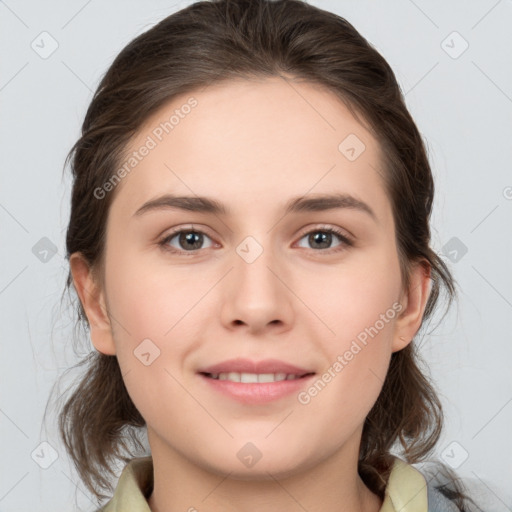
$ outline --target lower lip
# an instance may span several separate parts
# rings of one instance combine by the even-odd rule
[[[294,393],[297,393],[309,383],[314,375],[310,375],[297,379],[280,381],[265,383],[244,383],[234,382],[227,380],[221,380],[210,378],[203,374],[198,375],[209,384],[215,390],[243,404],[264,404],[284,397]]]

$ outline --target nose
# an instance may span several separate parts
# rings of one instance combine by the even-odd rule
[[[293,277],[282,258],[278,258],[270,248],[262,248],[254,239],[241,244],[233,254],[233,267],[226,280],[221,291],[221,321],[227,329],[242,329],[248,334],[259,334],[269,329],[275,334],[289,329],[293,322]]]

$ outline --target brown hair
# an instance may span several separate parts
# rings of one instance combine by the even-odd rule
[[[128,143],[152,113],[176,96],[213,83],[234,78],[289,76],[317,84],[337,94],[355,116],[374,133],[382,148],[384,176],[393,211],[403,286],[408,287],[410,265],[419,261],[431,270],[432,287],[422,323],[431,317],[443,287],[448,294],[448,308],[456,294],[454,281],[446,265],[430,247],[430,220],[434,191],[433,178],[422,138],[406,107],[400,88],[388,63],[345,19],[299,0],[215,0],[198,2],[168,17],[129,43],[116,58],[98,86],[83,123],[81,136],[68,155],[74,177],[70,218],[66,239],[68,260],[72,253],[80,252],[95,271],[101,273],[107,215],[116,190],[99,201],[92,192],[112,178],[120,163]],[[116,357],[93,352],[81,362],[87,370],[60,412],[59,423],[61,435],[84,483],[98,497],[104,497],[100,490],[113,490],[108,476],[115,461],[128,461],[133,448],[142,446],[137,436],[145,422],[127,393]],[[358,470],[366,485],[382,499],[391,467],[391,450],[398,447],[409,464],[426,460],[440,436],[443,420],[441,404],[432,385],[421,371],[415,342],[392,355],[389,370],[379,397],[367,417],[363,429]],[[463,510],[463,491],[455,481],[451,496]],[[77,301],[78,323],[88,324],[81,302]],[[69,273],[66,285],[68,292],[73,283]]]

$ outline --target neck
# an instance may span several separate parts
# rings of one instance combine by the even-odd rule
[[[233,479],[234,471],[223,474],[204,464],[195,463],[170,447],[148,429],[148,434],[152,451],[154,475],[154,488],[148,502],[152,512],[174,512],[207,510],[211,512],[254,512],[264,510],[268,512],[280,512],[284,509],[288,512],[379,512],[383,501],[367,488],[357,473],[357,461],[360,437],[348,442],[337,452],[314,467],[308,467],[301,471],[293,470],[285,474],[277,474],[265,471],[250,479]]]

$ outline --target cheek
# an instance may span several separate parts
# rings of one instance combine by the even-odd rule
[[[401,280],[398,259],[390,252],[383,251],[380,255],[371,254],[367,257],[361,257],[353,264],[341,265],[334,271],[328,272],[323,275],[317,273],[313,278],[302,283],[299,294],[308,298],[308,303],[313,311],[326,324],[326,339],[331,340],[327,345],[336,350],[341,350],[352,340],[359,338],[362,343],[367,339],[382,339],[390,335],[401,307],[398,301],[400,296]]]
[[[395,331],[395,323],[402,309],[398,299],[400,295],[400,274],[398,260],[384,254],[380,259],[374,257],[360,265],[327,276],[319,282],[314,295],[310,296],[317,314],[325,323],[322,347],[327,363],[320,378],[321,382],[304,397],[305,403],[320,390],[322,397],[316,403],[335,403],[362,419],[366,415],[378,396],[386,375],[392,351],[392,343]],[[333,411],[333,421],[338,421],[341,416]]]
[[[325,355],[326,365],[302,394],[298,396],[298,402],[303,405],[311,417],[322,417],[334,432],[351,432],[364,423],[366,417],[378,398],[388,370],[395,324],[400,308],[393,304],[389,293],[374,291],[370,296],[364,288],[357,293],[344,295],[337,303],[336,314],[331,316],[331,326],[336,334],[324,338],[322,349]],[[319,429],[318,435],[326,434]]]
[[[128,391],[134,403],[144,417],[161,408],[157,399],[163,393],[174,400],[182,400],[183,391],[172,375],[181,381],[182,365],[191,353],[197,350],[201,341],[199,321],[199,315],[206,315],[201,300],[205,293],[204,280],[199,280],[190,272],[155,265],[142,255],[123,253],[120,244],[117,251],[113,251],[107,263],[107,293],[114,320],[114,340],[117,356]]]
[[[142,254],[122,254],[122,250],[112,251],[110,261],[107,259],[107,287],[109,299],[109,304],[116,319],[125,327],[124,331],[129,332],[134,341],[149,338],[161,339],[169,333],[190,307],[192,300],[197,296],[193,283],[178,272],[174,272],[172,276],[169,268],[158,268],[147,258]]]
[[[150,266],[142,256],[122,254],[122,249],[111,252],[111,259],[107,261],[107,293],[113,317],[113,330],[117,356],[127,391],[136,407],[149,424],[154,423],[164,409],[169,416],[168,420],[171,424],[179,423],[179,418],[173,416],[173,412],[163,403],[163,396],[169,404],[180,403],[185,400],[183,390],[178,383],[181,379],[180,364],[190,351],[194,349],[194,344],[188,344],[189,338],[184,331],[187,324],[187,313],[191,308],[191,301],[194,297],[186,298],[186,291],[195,289],[187,285],[186,281],[173,279],[171,286],[167,268],[167,276],[160,270]]]

